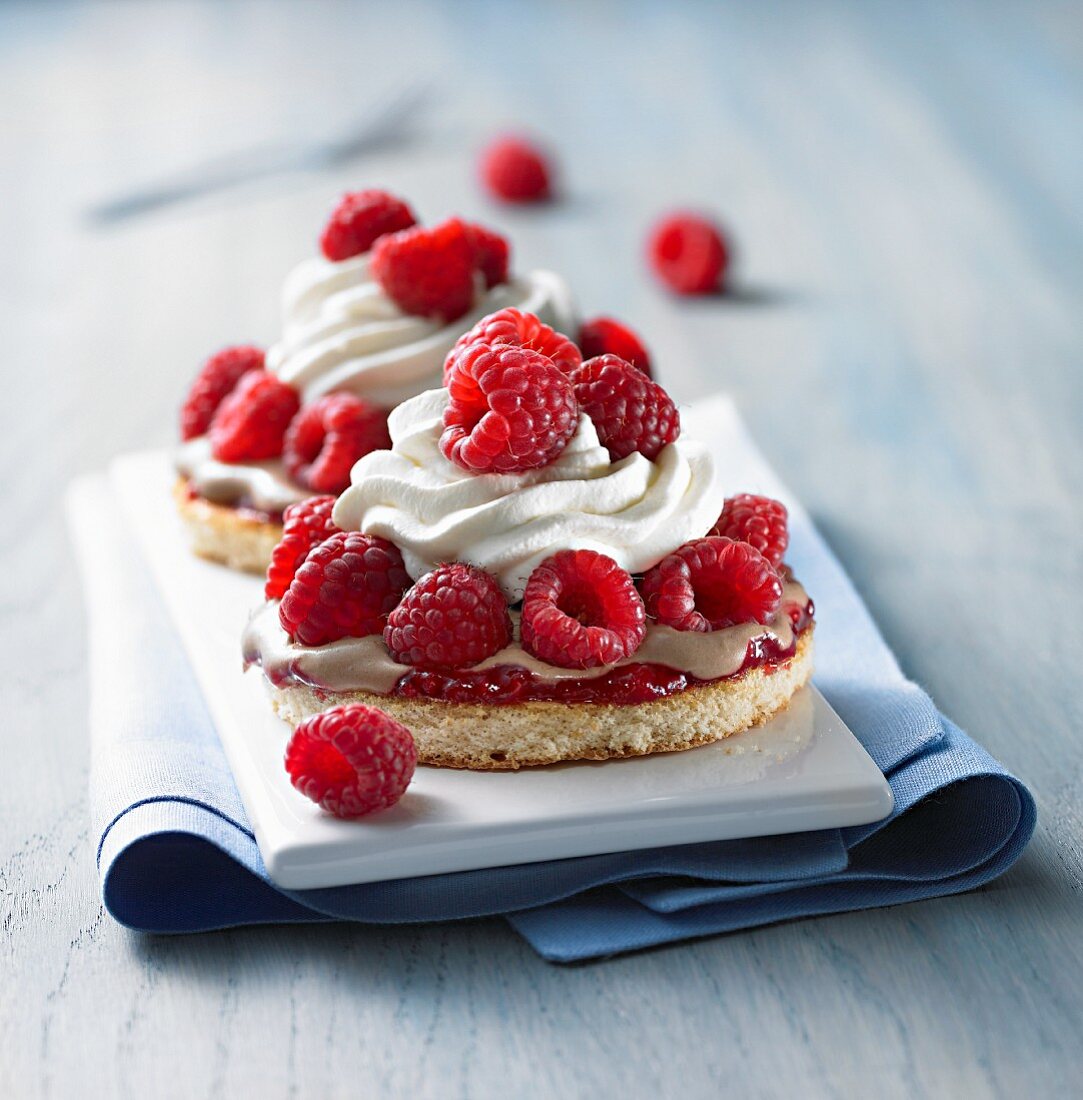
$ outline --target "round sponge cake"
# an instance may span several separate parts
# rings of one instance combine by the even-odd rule
[[[259,574],[265,573],[275,546],[282,536],[282,525],[242,510],[218,504],[190,494],[184,479],[179,477],[174,486],[173,495],[180,515],[190,535],[193,552],[202,557],[238,570]]]
[[[719,740],[765,721],[787,705],[796,691],[810,680],[812,672],[813,626],[800,634],[794,654],[782,662],[749,668],[736,676],[691,687],[679,693],[645,703],[626,705],[537,702],[497,705],[449,703],[435,700],[382,695],[365,691],[327,692],[296,683],[269,688],[275,712],[292,726],[334,705],[362,703],[380,708],[407,726],[413,732],[421,764],[478,770],[506,770],[578,760],[598,760],[684,750]]]

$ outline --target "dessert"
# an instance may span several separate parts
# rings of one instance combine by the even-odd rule
[[[333,213],[321,236],[321,254],[301,263],[285,280],[282,336],[266,353],[254,346],[229,347],[207,361],[192,387],[182,411],[174,496],[198,554],[243,570],[262,572],[281,536],[284,509],[315,493],[338,493],[348,484],[351,465],[370,450],[387,446],[386,412],[404,400],[440,384],[446,356],[455,343],[482,318],[507,307],[522,310],[561,331],[575,333],[574,307],[563,279],[545,270],[516,274],[510,270],[508,241],[488,228],[453,218],[431,227],[418,225],[408,205],[383,191],[347,194]]]
[[[378,707],[411,729],[423,764],[488,770],[688,749],[740,731],[782,709],[812,673],[813,604],[785,564],[786,510],[778,502],[745,494],[724,501],[708,448],[681,434],[678,410],[664,390],[631,364],[608,354],[564,370],[541,346],[559,354],[559,343],[525,323],[509,329],[486,320],[448,356],[446,387],[425,392],[399,405],[389,416],[390,449],[372,451],[354,466],[350,486],[332,507],[326,497],[298,513],[268,579],[266,603],[254,612],[243,638],[245,664],[262,668],[275,710],[294,727],[330,706],[358,703]],[[504,332],[507,343],[486,342],[486,333]]]

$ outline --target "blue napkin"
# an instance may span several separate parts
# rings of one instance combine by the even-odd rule
[[[91,665],[92,812],[103,903],[114,919],[135,929],[163,933],[201,931],[254,923],[350,920],[379,923],[436,921],[500,914],[546,959],[569,962],[802,916],[868,908],[970,890],[1005,872],[1021,854],[1035,826],[1035,806],[1029,791],[936,709],[926,693],[905,679],[848,579],[799,506],[791,509],[791,563],[817,601],[817,684],[889,779],[896,800],[892,817],[871,826],[612,854],[324,890],[288,891],[271,884],[202,697],[143,562],[135,552],[104,477],[81,479],[69,494],[69,517],[86,588]],[[738,425],[733,443],[761,463]]]

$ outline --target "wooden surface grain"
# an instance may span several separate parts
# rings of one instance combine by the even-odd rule
[[[0,589],[4,796],[0,799],[0,1093],[11,1096],[915,1096],[1059,1096],[1078,1089],[1083,1002],[1083,832],[1079,663],[1083,465],[1083,21],[1079,4],[413,4],[3,5],[0,16],[0,335],[2,378]],[[177,939],[132,935],[101,912],[87,820],[86,658],[79,592],[58,506],[65,481],[125,449],[169,442],[179,397],[197,360],[222,342],[275,337],[278,288],[341,189],[365,183],[400,189],[431,219],[453,211],[485,217],[512,232],[520,260],[564,271],[586,309],[630,317],[649,338],[666,384],[683,400],[729,387],[771,459],[808,504],[874,610],[907,671],[1036,792],[1041,819],[1030,851],[1002,881],[967,896],[769,928],[575,968],[546,965],[498,921],[425,928],[270,928]],[[423,77],[434,91],[414,130],[394,147],[334,173],[293,175],[102,230],[81,217],[92,202],[219,152],[336,131],[384,88]],[[663,207],[701,204],[726,219],[740,245],[738,292],[727,299],[678,304],[652,286],[640,258],[644,229]],[[471,178],[478,143],[507,123],[525,124],[551,141],[564,166],[564,201],[548,211],[491,209]]]

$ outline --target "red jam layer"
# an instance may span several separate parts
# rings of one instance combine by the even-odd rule
[[[794,655],[799,637],[811,623],[814,611],[810,600],[804,611],[794,613],[794,644],[784,649],[773,637],[763,636],[750,641],[742,667],[730,676],[712,680],[704,680],[659,664],[633,663],[623,665],[595,678],[543,681],[524,668],[508,665],[494,666],[482,670],[447,673],[413,669],[400,678],[391,694],[398,696],[436,700],[453,703],[498,705],[531,702],[557,702],[567,704],[633,705],[658,700],[698,686],[736,677],[752,668],[773,669]]]

